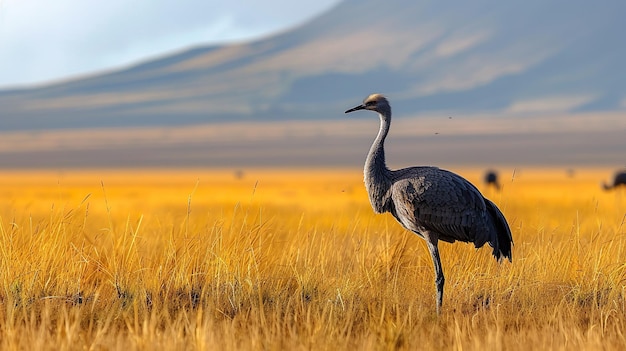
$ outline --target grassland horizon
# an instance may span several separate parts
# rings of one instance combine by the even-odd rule
[[[423,240],[401,228],[390,215],[374,215],[367,200],[359,167],[336,169],[184,169],[0,170],[0,267],[0,349],[122,349],[134,350],[157,349],[231,350],[248,349],[541,349],[622,349],[626,348],[626,190],[604,192],[599,184],[612,178],[614,168],[499,168],[502,190],[498,192],[482,184],[483,168],[450,168],[472,182],[502,209],[514,234],[513,262],[496,263],[487,247],[478,250],[464,243],[440,244],[447,283],[441,317],[435,314],[433,267]]]

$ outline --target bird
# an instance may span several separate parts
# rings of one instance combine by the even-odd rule
[[[484,178],[484,182],[485,182],[487,186],[492,185],[494,186],[496,190],[500,191],[500,185],[498,179],[498,173],[494,170],[488,170],[485,174]]]
[[[610,190],[620,186],[626,186],[626,169],[625,171],[617,172],[614,177],[612,185],[603,182],[603,186],[604,190]]]
[[[406,229],[416,234],[425,240],[434,265],[436,293],[436,313],[440,314],[443,299],[445,279],[441,263],[438,242],[443,241],[452,243],[456,241],[471,242],[477,249],[488,243],[493,249],[492,254],[499,263],[504,256],[512,262],[511,250],[513,243],[511,231],[505,217],[495,204],[484,197],[474,185],[459,175],[449,171],[432,166],[418,166],[394,170],[387,169],[385,160],[384,143],[391,125],[391,107],[386,97],[380,94],[372,94],[363,100],[362,104],[344,111],[348,113],[360,110],[377,112],[380,119],[380,129],[367,155],[364,167],[364,182],[373,211],[378,214],[389,212]]]

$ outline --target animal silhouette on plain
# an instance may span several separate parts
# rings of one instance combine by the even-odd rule
[[[492,186],[497,190],[499,191],[501,187],[498,178],[498,174],[496,171],[492,170],[488,170],[485,174],[484,179],[485,184],[488,186]]]
[[[492,255],[499,261],[503,256],[511,261],[512,235],[508,224],[504,216],[495,204],[483,197],[477,188],[464,178],[452,172],[429,166],[412,167],[396,170],[388,169],[385,162],[384,142],[390,129],[391,119],[391,108],[387,99],[381,94],[372,94],[365,99],[362,104],[346,111],[348,113],[359,110],[367,110],[377,112],[380,119],[380,129],[368,153],[364,168],[364,181],[371,204],[375,213],[391,213],[400,224],[425,240],[434,265],[435,276],[437,313],[440,313],[443,297],[445,280],[438,247],[439,240],[451,243],[456,241],[471,242],[477,249],[488,243],[493,249]]]
[[[624,186],[626,186],[626,171],[622,171],[615,174],[612,184],[603,183],[603,188],[608,191],[617,187]]]

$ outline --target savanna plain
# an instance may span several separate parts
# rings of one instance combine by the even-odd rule
[[[136,170],[0,171],[0,350],[243,350],[393,350],[397,349],[512,350],[626,350],[626,190],[603,192],[599,181],[610,179],[612,169],[500,169],[501,191],[482,185],[482,169],[448,168],[465,176],[500,207],[510,224],[514,238],[513,261],[495,262],[490,248],[476,249],[468,243],[440,243],[446,286],[441,316],[436,315],[433,265],[423,240],[401,228],[389,214],[375,215],[370,208],[359,169]]]

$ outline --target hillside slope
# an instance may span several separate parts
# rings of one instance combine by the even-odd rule
[[[626,106],[626,80],[622,78],[626,52],[622,37],[626,30],[626,2],[616,0],[593,3],[582,0],[531,0],[523,2],[477,1],[346,0],[332,10],[294,30],[260,41],[235,45],[196,48],[147,61],[131,67],[42,87],[0,92],[0,131],[142,126],[169,126],[219,122],[334,119],[346,108],[372,91],[382,92],[392,96],[395,116],[413,116],[431,112],[470,114],[485,112],[520,115],[625,110]]]

